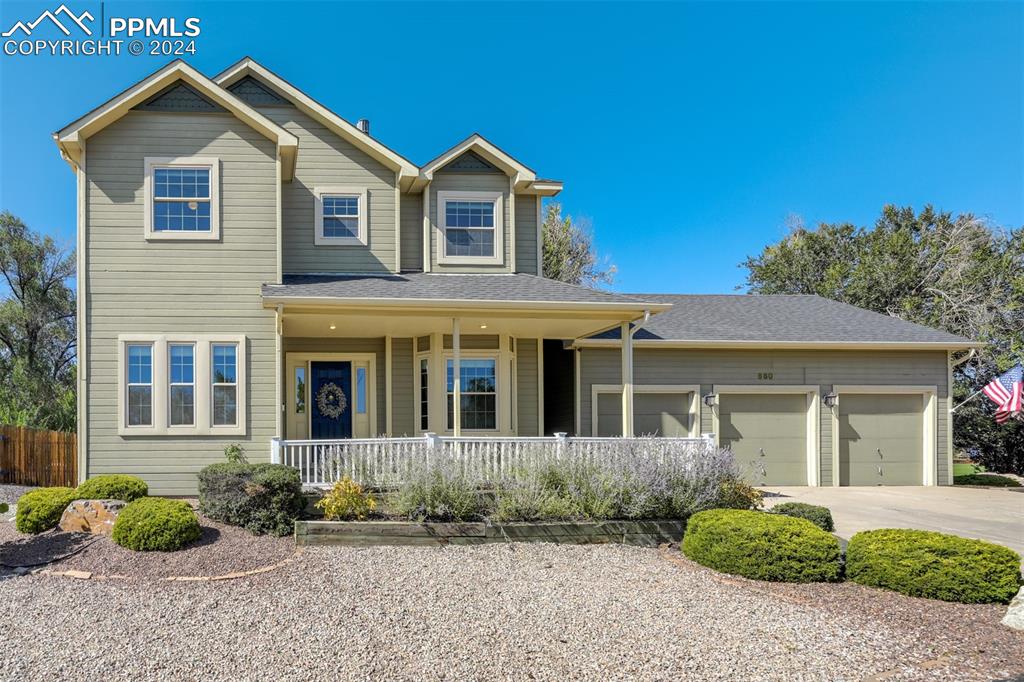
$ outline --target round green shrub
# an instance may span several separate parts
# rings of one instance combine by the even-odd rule
[[[910,596],[923,597],[962,603],[1008,603],[1020,587],[1020,556],[1008,548],[988,542],[929,531],[898,529],[883,529],[856,533],[847,546],[847,575],[851,581],[864,585],[894,590]]]
[[[802,583],[839,581],[841,574],[841,553],[838,540],[808,521],[781,515],[749,510],[715,509],[694,514],[688,521],[682,544],[682,551],[688,558],[715,570],[759,580]]]
[[[119,545],[137,551],[174,551],[198,539],[201,532],[197,516],[188,503],[183,501],[160,498],[144,497],[129,503],[119,514],[114,524],[112,538]]]
[[[780,514],[792,517],[805,519],[813,523],[826,532],[832,532],[834,529],[834,523],[829,509],[825,507],[798,502],[788,502],[776,505],[769,510],[773,513]]]
[[[76,492],[78,499],[113,499],[128,502],[144,497],[148,494],[148,484],[140,478],[130,475],[110,474],[97,476],[89,479],[77,487]]]
[[[33,490],[26,493],[20,497],[17,503],[15,521],[17,530],[23,533],[39,533],[56,527],[66,507],[77,498],[75,489],[63,487],[51,487]]]

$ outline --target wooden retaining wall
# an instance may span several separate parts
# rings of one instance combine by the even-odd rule
[[[395,521],[298,521],[295,525],[295,539],[298,546],[325,545],[356,546],[400,545],[415,546],[461,545],[501,542],[551,542],[565,544],[599,544],[616,543],[652,547],[668,542],[678,542],[682,537],[686,521],[668,520],[664,521],[626,521],[507,523],[422,523]]]

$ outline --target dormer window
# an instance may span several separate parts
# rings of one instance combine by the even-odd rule
[[[441,229],[440,263],[487,264],[500,264],[503,260],[503,194],[499,192],[438,192],[438,223]]]
[[[359,187],[316,187],[314,191],[316,204],[315,217],[315,245],[362,246],[367,245],[367,189]]]
[[[200,157],[178,158],[160,158],[146,157],[145,162],[145,237],[150,240],[178,239],[197,240],[219,240],[219,162],[216,158]]]

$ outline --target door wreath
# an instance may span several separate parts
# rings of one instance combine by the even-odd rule
[[[337,419],[344,413],[347,407],[347,398],[344,392],[337,384],[331,382],[323,385],[319,390],[316,398],[317,402],[317,406],[321,414],[331,419]]]

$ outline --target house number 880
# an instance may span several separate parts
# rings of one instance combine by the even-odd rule
[[[773,380],[773,372],[759,372],[757,375],[758,380]]]

